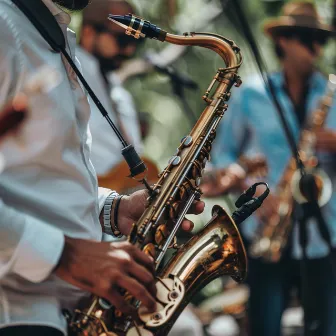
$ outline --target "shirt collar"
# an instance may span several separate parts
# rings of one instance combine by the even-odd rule
[[[71,16],[67,13],[65,12],[57,5],[51,0],[42,0],[43,2],[52,14],[56,19],[59,24],[64,24],[69,25],[71,21]]]
[[[309,81],[308,85],[310,89],[318,88],[322,86],[323,86],[324,82],[325,82],[324,77],[319,71],[314,71],[309,80]],[[284,72],[282,71],[280,72],[276,72],[271,74],[270,77],[273,83],[277,89],[281,89],[285,87],[285,81]]]

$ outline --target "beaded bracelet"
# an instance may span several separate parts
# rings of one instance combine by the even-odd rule
[[[113,217],[111,215],[111,225],[112,231],[114,236],[118,238],[122,237],[123,235],[120,230],[118,224],[118,213],[120,202],[123,196],[124,195],[118,195],[115,199],[111,210],[111,214],[113,214]],[[112,217],[113,218],[113,222],[112,219]]]

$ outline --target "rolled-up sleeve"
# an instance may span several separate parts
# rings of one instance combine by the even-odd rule
[[[100,214],[103,209],[106,198],[112,193],[115,192],[110,189],[105,188],[101,187],[99,187],[98,190],[98,196],[99,212]]]
[[[8,273],[15,273],[32,282],[40,282],[48,277],[57,264],[63,250],[64,240],[64,236],[62,231],[38,220],[30,216],[19,212],[7,206],[0,200],[0,279]]]

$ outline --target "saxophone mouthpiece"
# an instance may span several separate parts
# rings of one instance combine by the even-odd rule
[[[145,38],[145,37],[162,41],[165,41],[166,35],[168,33],[157,26],[147,21],[140,17],[131,14],[123,15],[115,15],[109,14],[108,19],[121,27],[125,29],[125,34],[132,36],[137,39],[141,38]]]

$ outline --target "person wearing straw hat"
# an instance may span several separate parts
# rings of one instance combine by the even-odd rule
[[[303,256],[298,237],[298,224],[294,223],[289,245],[282,258],[278,263],[268,263],[249,256],[249,273],[247,282],[250,288],[250,296],[248,304],[249,336],[281,336],[281,317],[289,303],[290,295],[293,286],[301,290],[304,313],[305,335],[328,336],[336,336],[336,280],[333,276],[328,247],[320,235],[315,220],[307,222],[308,239],[306,268],[304,272],[300,272],[301,262]],[[272,40],[276,54],[281,65],[281,71],[269,74],[269,78],[274,86],[275,93],[283,109],[290,128],[298,140],[301,129],[310,113],[315,110],[326,89],[327,79],[316,69],[315,64],[322,52],[323,46],[334,33],[331,27],[321,21],[313,4],[306,1],[286,3],[280,17],[268,21],[264,26],[264,31]],[[264,154],[268,160],[269,172],[266,179],[272,191],[276,188],[291,157],[290,149],[272,100],[260,77],[255,76],[245,81],[239,94],[233,95],[229,106],[230,112],[219,127],[217,138],[214,144],[213,155],[219,168],[224,168],[235,162],[243,152]],[[324,128],[317,135],[317,149],[321,165],[335,185],[336,178],[336,105],[334,101]],[[241,225],[242,233],[248,245],[255,235],[262,219],[271,216],[278,210],[278,200],[275,194],[270,194],[257,214]],[[336,247],[336,193],[334,192],[328,204],[323,207],[322,211],[330,233],[332,245]]]

